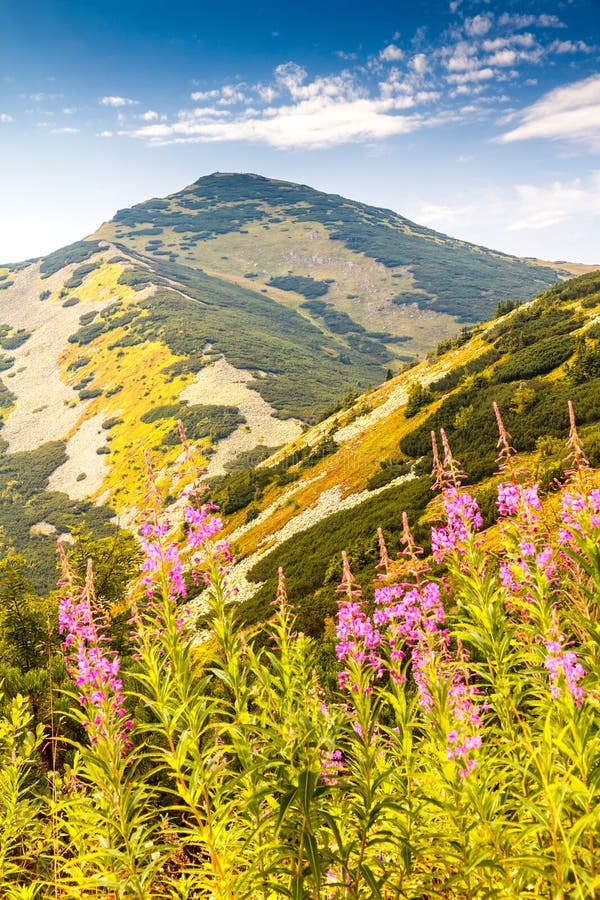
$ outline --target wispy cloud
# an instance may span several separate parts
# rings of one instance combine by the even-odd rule
[[[504,143],[536,138],[542,138],[582,143],[595,148],[600,148],[600,75],[594,75],[586,79],[552,90],[535,103],[522,111],[519,115],[521,122],[518,126],[500,136],[498,140]]]
[[[567,27],[556,15],[544,14],[537,15],[529,14],[514,14],[504,13],[499,18],[497,23],[501,26],[506,26],[517,29],[535,26],[542,28],[557,28],[562,29]]]
[[[392,99],[345,99],[325,96],[321,94],[298,102],[218,121],[191,113],[170,124],[159,124],[147,126],[128,133],[134,136],[161,143],[205,143],[221,141],[258,141],[283,150],[298,147],[317,148],[355,141],[380,139],[413,131],[424,123],[421,116],[400,114],[395,111],[411,105],[412,101],[406,98]]]
[[[206,143],[224,141],[250,141],[264,143],[277,148],[317,148],[352,142],[372,142],[412,132],[420,128],[449,122],[472,121],[499,111],[509,101],[516,108],[520,87],[536,83],[530,78],[532,66],[539,67],[569,53],[586,53],[589,46],[582,41],[555,40],[555,30],[564,26],[555,15],[499,14],[484,8],[477,15],[466,15],[456,3],[457,22],[445,34],[445,43],[428,43],[424,32],[403,41],[398,33],[376,55],[359,60],[341,50],[337,55],[345,68],[325,74],[312,75],[296,61],[284,62],[274,68],[271,78],[252,84],[241,80],[224,82],[220,85],[201,84],[189,95],[194,106],[166,117],[151,109],[138,115],[138,127],[127,127],[122,115],[121,133],[152,143]],[[135,101],[119,97],[105,97],[102,101],[107,106],[126,106]]]
[[[0,113],[0,123],[4,124],[8,124],[12,122],[13,122],[13,117],[10,115],[6,113]]]
[[[586,179],[557,180],[547,184],[517,184],[511,189],[500,189],[496,188],[462,197],[457,203],[426,203],[410,213],[416,220],[436,229],[452,233],[482,230],[489,225],[510,232],[541,232],[566,223],[579,221],[586,216],[595,217],[600,206],[600,171],[595,171]]]
[[[600,172],[596,172],[587,183],[578,178],[568,182],[555,181],[550,186],[520,185],[516,187],[517,203],[521,211],[507,227],[512,231],[545,229],[564,222],[586,213],[596,214],[600,208]]]
[[[117,108],[126,106],[137,105],[139,101],[129,98],[116,95],[107,95],[109,96],[104,96],[100,99],[100,103],[105,106]]]
[[[73,135],[79,133],[80,129],[75,127],[58,127],[50,129],[50,134],[59,135]]]

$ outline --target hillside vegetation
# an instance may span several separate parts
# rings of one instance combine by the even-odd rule
[[[427,550],[430,513],[431,431],[444,428],[475,489],[487,526],[497,519],[493,504],[498,438],[492,404],[498,402],[515,446],[522,450],[543,491],[551,495],[555,480],[564,473],[564,444],[569,428],[567,401],[571,399],[576,409],[586,450],[593,465],[600,465],[600,274],[595,272],[557,286],[528,304],[441,345],[434,356],[342,409],[258,467],[242,468],[213,483],[211,495],[229,515],[227,530],[239,555],[246,558],[238,570],[242,614],[249,623],[266,618],[281,564],[288,575],[288,593],[296,606],[301,627],[310,634],[322,635],[327,617],[335,615],[335,599],[323,584],[334,576],[341,548],[353,551],[358,580],[371,566],[377,551],[376,528],[380,525],[388,541],[397,532],[398,508],[409,510],[416,538]]]

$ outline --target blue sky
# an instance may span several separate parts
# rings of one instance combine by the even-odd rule
[[[419,222],[455,236],[520,255],[600,264],[600,0],[566,0],[562,2],[471,0],[271,2],[95,0],[1,0],[0,11],[0,259],[8,261],[45,253],[89,233],[121,207],[174,191],[212,171],[250,171],[299,182],[395,210]]]

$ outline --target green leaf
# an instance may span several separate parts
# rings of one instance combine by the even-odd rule
[[[315,884],[318,888],[320,886],[321,878],[321,868],[319,851],[316,840],[312,832],[306,832],[304,836],[304,841],[311,870]]]
[[[375,900],[382,900],[382,895],[376,880],[375,876],[370,867],[363,863],[360,867],[360,870],[362,875],[372,891],[372,897]]]

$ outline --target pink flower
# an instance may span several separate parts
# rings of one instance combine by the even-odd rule
[[[571,696],[578,707],[582,705],[585,695],[584,689],[578,682],[588,673],[578,661],[576,651],[567,651],[563,649],[562,643],[564,639],[561,635],[558,639],[550,636],[543,642],[547,653],[544,664],[549,673],[550,683],[550,690],[553,697],[557,700],[566,691]]]
[[[108,638],[100,632],[95,619],[95,601],[90,560],[85,585],[79,586],[63,551],[59,544],[62,568],[62,576],[59,585],[67,588],[59,599],[59,632],[65,637],[63,645],[68,652],[67,667],[75,683],[80,688],[79,701],[82,706],[93,707],[83,725],[90,733],[92,742],[96,743],[99,735],[115,737],[115,726],[120,737],[124,738],[131,725],[130,720],[122,721],[126,715],[122,690],[123,686],[119,677],[120,661],[116,653],[107,649]]]
[[[450,554],[460,552],[468,541],[473,532],[481,528],[483,521],[476,500],[469,493],[461,491],[457,487],[450,486],[443,489],[443,501],[447,524],[438,528],[432,528],[432,551],[436,562],[443,562]]]

